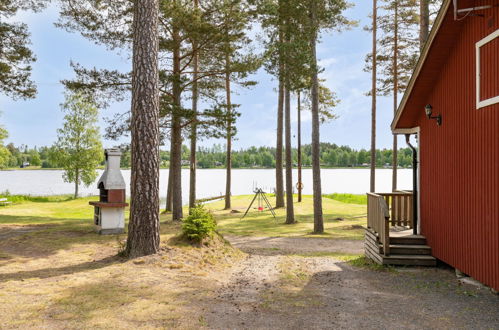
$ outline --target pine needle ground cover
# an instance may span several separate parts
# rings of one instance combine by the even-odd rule
[[[296,240],[314,243],[327,240],[328,251],[307,251],[302,244],[296,244],[301,250],[288,252],[275,247],[246,254],[235,249],[216,233],[211,240],[194,245],[180,235],[182,225],[168,221],[170,214],[161,217],[161,250],[157,255],[130,260],[118,257],[126,235],[102,236],[95,234],[92,219],[93,210],[87,202],[96,198],[71,199],[57,198],[34,202],[22,198],[12,205],[0,208],[0,328],[5,329],[150,329],[247,328],[270,328],[278,324],[285,328],[309,322],[323,328],[348,324],[353,328],[362,328],[362,312],[386,328],[396,323],[402,327],[420,322],[423,326],[443,328],[467,327],[490,328],[497,324],[497,297],[484,290],[458,284],[453,271],[434,269],[395,270],[370,265],[360,254],[345,253],[341,248],[350,244],[362,246],[362,241],[343,239],[359,237],[361,230],[351,227],[365,224],[365,205],[346,204],[325,198],[326,228],[325,240],[309,234],[311,227],[311,198],[307,196],[297,208],[298,225],[283,225],[283,210],[279,210],[277,223],[267,212],[259,213],[253,210],[244,221],[239,219],[242,214],[221,211],[223,204],[208,204],[223,233],[231,231],[241,234],[231,236],[231,242],[246,241],[246,246],[258,237],[242,235],[280,236],[277,240]],[[252,196],[234,196],[234,208],[247,208]],[[424,313],[414,315],[408,320],[406,311],[417,301]],[[367,297],[376,297],[376,304],[358,304]],[[332,319],[330,315],[344,315],[345,324]],[[462,310],[469,310],[475,317],[468,319]],[[420,306],[431,306],[431,313]],[[333,220],[342,216],[345,220]]]
[[[0,302],[0,325],[1,329],[18,328],[73,328],[150,328],[199,327],[199,316],[188,312],[193,302],[208,295],[223,271],[242,257],[242,253],[232,247],[217,235],[201,246],[193,246],[178,237],[182,226],[162,218],[161,233],[162,244],[160,254],[132,260],[123,259],[118,256],[127,235],[100,236],[95,233],[92,221],[93,208],[87,204],[96,197],[72,200],[33,202],[20,198],[14,205],[0,208]]]

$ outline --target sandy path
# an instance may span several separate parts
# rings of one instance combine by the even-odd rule
[[[335,240],[323,238],[289,237],[262,237],[236,236],[226,235],[225,238],[229,240],[232,245],[248,253],[257,254],[273,255],[284,254],[299,254],[319,252],[332,252],[350,254],[363,254],[363,241],[359,240]]]
[[[417,329],[425,328],[436,329],[470,328],[485,329],[499,329],[499,297],[487,290],[459,284],[451,270],[434,268],[412,268],[391,272],[383,272],[354,267],[331,257],[304,257],[287,255],[281,251],[292,251],[292,254],[317,251],[340,252],[336,249],[342,241],[330,241],[327,250],[323,242],[317,239],[296,238],[288,239],[244,237],[228,237],[234,245],[249,253],[246,259],[234,266],[219,287],[215,294],[204,302],[204,318],[206,328],[215,329]],[[355,253],[358,249],[353,242],[348,242],[342,252]],[[270,251],[268,256],[261,251]]]

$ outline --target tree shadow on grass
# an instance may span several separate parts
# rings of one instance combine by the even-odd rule
[[[118,240],[116,235],[105,236],[96,233],[91,219],[61,219],[48,217],[22,216],[0,215],[0,235],[4,236],[0,243],[0,252],[7,257],[0,259],[9,259],[17,257],[32,258],[40,258],[47,257],[56,253],[61,250],[66,250],[75,245],[101,243],[107,243]]]
[[[0,282],[5,282],[11,280],[21,281],[32,278],[45,279],[65,275],[69,275],[107,267],[117,263],[122,263],[127,260],[116,256],[110,256],[105,258],[98,260],[60,267],[52,267],[28,271],[21,271],[13,273],[8,273],[0,274]]]
[[[293,224],[285,224],[285,215],[279,215],[276,220],[269,214],[264,214],[263,213],[250,213],[243,219],[231,219],[230,216],[219,216],[218,220],[221,231],[227,234],[254,236],[288,236],[317,237],[341,239],[362,239],[364,234],[364,230],[362,226],[367,221],[364,219],[354,219],[349,216],[333,213],[324,215],[325,232],[317,235],[310,232],[313,230],[313,214],[300,214],[295,217],[297,222]]]
[[[186,314],[183,310],[183,305],[192,304],[189,300],[194,299],[198,295],[199,289],[189,287],[171,280],[163,278],[161,274],[149,274],[145,277],[129,278],[125,281],[118,281],[111,279],[101,279],[64,289],[60,298],[56,299],[44,312],[50,319],[59,323],[62,328],[80,327],[82,323],[88,328],[136,328],[140,327],[169,329],[181,327],[184,322],[191,324],[190,328],[200,327],[197,321],[196,309],[191,306]]]

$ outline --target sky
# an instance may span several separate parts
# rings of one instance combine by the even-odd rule
[[[70,61],[79,62],[82,66],[130,71],[131,64],[126,54],[109,51],[102,46],[97,45],[76,33],[70,33],[54,26],[58,16],[58,8],[54,5],[40,13],[22,12],[15,19],[28,24],[31,35],[32,48],[38,60],[33,65],[33,80],[37,83],[38,91],[36,99],[24,101],[20,100],[14,101],[0,94],[0,124],[10,132],[6,143],[12,142],[16,145],[40,146],[51,145],[57,140],[57,128],[62,126],[63,114],[60,109],[64,96],[64,88],[59,81],[73,78],[74,74],[70,66]],[[325,85],[335,92],[341,101],[335,110],[339,118],[321,126],[321,141],[351,146],[356,149],[370,148],[371,100],[366,94],[371,85],[371,73],[363,71],[365,55],[371,50],[371,35],[362,28],[369,24],[370,2],[363,0],[355,0],[354,7],[347,10],[344,14],[350,19],[359,21],[358,27],[339,33],[324,32],[317,50],[319,62],[324,70],[320,77],[325,80]],[[250,79],[258,81],[258,85],[250,89],[236,89],[233,102],[240,104],[241,115],[237,123],[238,133],[234,142],[234,149],[246,148],[252,146],[275,146],[276,136],[277,81],[261,69]],[[378,97],[377,136],[377,148],[391,148],[392,136],[389,126],[393,117],[393,105],[391,97]],[[114,104],[100,112],[100,126],[103,134],[106,126],[105,118],[130,109],[130,100]],[[302,115],[302,143],[309,143],[311,139],[311,114],[305,111]],[[292,99],[292,135],[296,130],[296,101]],[[117,141],[103,140],[104,147],[110,147],[123,143],[129,143],[128,138]],[[223,140],[201,140],[200,145],[209,146],[215,143],[224,144]]]

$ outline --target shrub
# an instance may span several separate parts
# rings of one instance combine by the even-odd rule
[[[183,220],[182,231],[183,235],[190,240],[200,242],[205,238],[209,236],[212,236],[216,229],[216,222],[212,214],[208,211],[201,205],[199,205],[194,208],[189,216]]]

